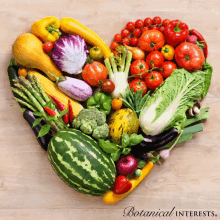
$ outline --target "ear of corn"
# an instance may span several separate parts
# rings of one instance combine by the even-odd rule
[[[49,95],[51,95],[55,97],[64,105],[67,110],[68,108],[68,100],[70,100],[73,110],[73,114],[75,118],[78,114],[83,108],[83,106],[79,103],[76,101],[75,101],[69,97],[57,88],[57,86],[51,81],[38,72],[34,70],[30,70],[29,73],[31,76],[35,75],[38,79],[44,91]]]
[[[75,19],[66,17],[67,18],[62,18],[60,22],[60,27],[63,32],[70,34],[76,34],[80,36],[87,42],[95,46],[97,46],[103,51],[104,57],[105,58],[109,58],[111,51],[105,42],[93,31],[89,28],[85,26]]]

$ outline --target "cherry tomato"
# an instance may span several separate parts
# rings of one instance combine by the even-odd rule
[[[104,79],[101,84],[101,89],[103,92],[108,94],[113,92],[115,88],[115,84],[110,80],[108,79]]]
[[[122,40],[123,45],[125,45],[129,46],[130,44],[130,38],[127,37]]]
[[[158,25],[160,25],[162,22],[161,18],[157,16],[153,18],[153,24]]]
[[[145,22],[140,19],[138,19],[135,23],[135,27],[138,28],[143,28],[144,24],[144,23]]]
[[[167,61],[163,63],[161,69],[161,73],[165,79],[166,78],[169,77],[177,67],[175,63],[168,61]]]
[[[130,34],[129,30],[127,29],[123,29],[121,32],[122,37],[128,37]]]
[[[157,29],[162,33],[164,33],[165,27],[163,26],[161,26]]]
[[[144,21],[144,25],[147,26],[147,27],[152,25],[153,24],[153,20],[152,19],[148,17],[148,19],[147,17]]]
[[[140,75],[141,73],[141,76],[135,76],[135,78],[143,78],[147,75],[149,68],[148,63],[143,60],[136,60],[131,64],[130,69],[131,75]]]
[[[142,95],[143,97],[146,93],[147,89],[146,83],[140,79],[134,79],[133,81],[129,83],[130,90],[134,89],[133,90],[133,92],[136,92],[140,90],[144,89]]]
[[[119,44],[115,41],[113,41],[110,46],[111,49],[114,50],[115,50],[118,45],[119,47]]]
[[[143,33],[148,30],[150,30],[150,28],[148,27],[143,27],[141,30],[142,34]]]
[[[146,77],[145,80],[145,81],[147,88],[154,90],[158,87],[160,86],[163,81],[163,77],[162,74],[156,71],[151,71],[153,72],[149,72]]]
[[[135,28],[135,23],[132,22],[128,22],[126,26],[126,29],[130,30],[128,31],[133,31]]]
[[[27,69],[22,67],[18,69],[18,76],[21,76],[26,77],[28,73]]]
[[[154,51],[149,54],[148,55],[146,59],[146,61],[148,64],[150,68],[159,67],[159,69],[162,65],[164,61],[164,57],[162,53],[158,51]]]
[[[170,22],[170,20],[168,19],[164,19],[162,23],[162,24],[165,28]]]
[[[154,25],[150,27],[150,30],[159,30],[158,26],[154,26]]]
[[[141,36],[141,30],[139,29],[135,29],[132,34],[134,34],[132,35],[138,38]]]
[[[115,56],[119,56],[119,52],[114,50],[113,52],[112,50],[113,55]]]
[[[121,34],[117,34],[114,36],[114,40],[117,42],[122,42],[122,38]]]
[[[139,40],[138,39],[137,37],[131,37],[130,42],[130,43],[132,46],[136,46],[137,45]]]
[[[123,102],[121,98],[114,98],[111,103],[112,109],[117,110],[121,109]]]
[[[47,52],[51,51],[53,48],[53,43],[48,41],[44,43],[43,46],[43,50]]]

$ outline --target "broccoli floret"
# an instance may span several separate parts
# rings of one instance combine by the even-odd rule
[[[81,125],[81,121],[78,117],[74,119],[72,123],[72,127],[78,129],[79,129],[79,128]]]
[[[97,127],[93,132],[92,135],[94,138],[98,140],[99,139],[106,139],[108,137],[109,133],[109,127],[106,123],[102,125]]]

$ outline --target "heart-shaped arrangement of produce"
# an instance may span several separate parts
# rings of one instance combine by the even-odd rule
[[[59,19],[53,16],[43,18],[35,22],[31,27],[31,32],[20,35],[13,44],[13,57],[8,68],[8,72],[13,93],[20,106],[24,117],[33,130],[40,145],[46,151],[51,164],[56,173],[70,186],[79,192],[91,195],[103,195],[104,203],[111,204],[117,202],[130,193],[148,174],[156,163],[160,163],[169,157],[170,152],[177,144],[191,139],[194,134],[203,130],[203,124],[201,120],[209,117],[208,108],[201,107],[200,102],[206,95],[210,86],[212,71],[212,67],[206,60],[208,51],[206,42],[200,33],[193,29],[189,30],[188,25],[178,20],[171,21],[167,19],[162,21],[160,17],[147,18],[143,21],[129,22],[120,34],[116,34],[110,48],[106,44],[97,34],[73,18],[65,18]]]

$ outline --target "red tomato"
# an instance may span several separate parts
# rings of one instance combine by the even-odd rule
[[[133,92],[137,92],[138,91],[144,89],[142,95],[143,97],[146,93],[147,89],[147,87],[145,82],[139,79],[134,79],[133,81],[129,83],[130,90],[134,89],[133,90]]]
[[[153,18],[153,24],[158,25],[160,25],[162,22],[161,18],[157,16]]]
[[[152,19],[148,17],[148,19],[147,17],[144,21],[144,25],[147,26],[147,27],[152,25],[153,24],[153,20]]]
[[[101,85],[101,89],[103,92],[108,94],[113,92],[115,88],[115,84],[110,80],[108,79],[106,79],[102,81]]]
[[[117,34],[114,36],[114,40],[117,42],[122,42],[122,38],[121,34]]]
[[[143,78],[147,75],[149,68],[148,63],[143,60],[136,60],[131,64],[130,69],[131,75],[138,75],[142,74],[141,76],[137,76],[134,78]]]
[[[115,56],[119,56],[119,52],[117,51],[112,51],[113,55]]]
[[[49,42],[45,42],[43,45],[43,50],[47,52],[51,51],[53,48],[53,43],[48,41]]]
[[[115,41],[113,41],[110,46],[111,49],[114,50],[115,50],[118,45],[119,47],[119,44]]]
[[[136,46],[137,45],[139,41],[137,37],[131,37],[130,42],[130,43],[132,46]]]
[[[168,61],[167,61],[163,63],[161,69],[161,73],[165,79],[166,78],[169,77],[177,67],[175,63]]]
[[[146,59],[146,61],[148,64],[150,68],[159,67],[159,69],[162,65],[164,61],[164,57],[162,53],[158,51],[154,51],[149,54],[148,55]]]
[[[163,81],[163,77],[162,74],[156,71],[151,71],[153,72],[149,72],[146,77],[145,80],[145,82],[147,86],[147,88],[154,90],[158,87],[160,86]]]
[[[135,28],[135,24],[132,22],[128,22],[126,26],[126,30],[127,28],[129,31],[133,31]]]
[[[125,45],[129,46],[130,44],[130,38],[127,37],[122,40],[123,45]]]
[[[145,22],[140,19],[138,19],[135,23],[135,27],[138,28],[143,28],[144,24],[144,23]]]
[[[102,63],[95,61],[90,64],[86,64],[86,65],[83,70],[82,75],[83,80],[89,84],[89,85],[93,86],[97,86],[101,83],[99,82],[102,81],[106,79],[108,75],[108,73],[107,69]]]
[[[154,30],[148,30],[143,33],[139,39],[139,45],[142,50],[149,51],[153,51],[158,50],[163,47],[164,43],[165,43],[165,39],[163,35],[160,31]]]
[[[138,38],[141,36],[141,30],[139,29],[135,29],[132,34],[134,34],[132,35]]]
[[[141,30],[142,33],[146,31],[146,30],[150,30],[149,27],[143,27]]]
[[[188,71],[193,71],[201,69],[204,62],[205,62],[205,58],[203,53],[201,49],[198,48],[195,44],[187,42],[183,42],[183,43],[176,47],[175,52],[175,58],[177,63],[181,68],[185,68]]]
[[[127,29],[123,29],[121,32],[122,37],[128,37],[130,34],[129,30]]]
[[[159,29],[160,32],[163,33],[164,33],[165,27],[164,26],[160,26]]]
[[[150,30],[159,30],[158,26],[152,26],[151,25]]]
[[[170,22],[170,20],[168,19],[164,19],[162,23],[162,24],[165,28]]]

